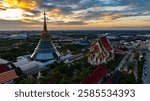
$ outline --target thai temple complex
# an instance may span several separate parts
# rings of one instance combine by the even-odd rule
[[[73,62],[75,60],[79,59],[83,57],[83,54],[76,54],[74,55],[70,54],[66,54],[63,56],[61,56],[61,55],[58,51],[54,45],[51,40],[51,33],[50,35],[47,29],[46,16],[45,12],[44,14],[44,21],[43,30],[40,35],[40,39],[38,43],[38,44],[34,50],[35,51],[31,54],[29,54],[21,56],[18,57],[16,62],[13,62],[13,64],[17,67],[19,67],[22,71],[28,75],[33,75],[38,73],[46,69],[47,69],[48,65],[52,64],[56,61],[61,61],[67,64],[69,64]],[[1,59],[0,62],[1,65],[1,62],[6,62],[6,61]]]
[[[48,65],[49,65],[60,59],[60,54],[54,45],[51,41],[51,35],[48,33],[46,21],[46,15],[44,12],[44,20],[43,31],[41,32],[40,39],[36,48],[35,48],[33,53],[31,54],[26,55],[22,56],[20,56],[17,58],[17,62],[12,63],[17,67],[18,67],[25,73],[29,75],[32,75],[40,72],[41,71],[45,70],[47,66]]]
[[[61,62],[63,62],[69,66],[74,62],[72,61],[78,60],[84,57],[86,55],[82,53],[74,54],[68,53],[63,56],[60,54],[52,42],[51,36],[52,35],[48,33],[46,19],[46,15],[44,12],[44,19],[43,30],[40,35],[40,39],[37,45],[32,54],[22,55],[24,56],[19,56],[15,62],[11,62],[1,59],[0,60],[0,79],[0,83],[13,83],[14,79],[18,78],[17,77],[15,70],[10,70],[12,69],[7,67],[8,63],[10,63],[14,65],[15,67],[19,67],[24,73],[30,76],[37,74],[41,76],[41,71],[47,70],[48,69],[50,64],[52,64],[56,61]],[[85,79],[82,83],[86,83],[90,81],[90,82],[94,83],[98,83],[100,78],[101,79],[107,74],[108,70],[106,67],[102,66],[99,65],[101,64],[111,60],[114,56],[114,50],[106,36],[99,36],[96,41],[91,44],[90,49],[88,55],[88,62],[93,65],[96,66],[100,66],[93,73],[93,75],[100,75],[95,79],[99,79],[98,80],[93,79],[93,76],[90,76]],[[81,40],[83,41],[79,44],[82,46],[89,46],[87,45],[91,43],[87,40]],[[9,75],[8,76],[7,78],[3,78],[5,75]]]
[[[103,63],[107,63],[106,62],[111,60],[112,58],[113,60],[114,54],[114,50],[106,36],[99,36],[97,40],[91,44],[90,50],[88,54],[88,62],[93,65],[99,65]]]
[[[51,41],[51,40],[50,36],[51,37],[47,30],[46,18],[46,14],[44,12],[44,22],[43,31],[41,33],[41,39],[40,39],[38,44],[33,53],[31,56],[31,59],[37,61],[42,62],[46,62],[50,60],[58,60],[60,58],[60,54],[54,45]]]

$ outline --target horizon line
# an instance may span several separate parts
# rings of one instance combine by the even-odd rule
[[[141,31],[139,30],[144,31],[150,31],[150,29],[56,29],[54,30],[47,30],[50,31],[93,31],[91,30],[96,31],[108,31],[106,30],[111,31],[119,31],[121,30],[126,31],[124,30],[129,31]],[[18,30],[0,30],[1,31],[43,31],[41,30],[36,29],[32,30],[33,29],[29,30],[31,29],[25,30],[20,30],[16,29]]]

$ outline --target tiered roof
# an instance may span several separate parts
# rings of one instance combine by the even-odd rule
[[[113,50],[113,49],[108,40],[106,37],[107,36],[101,36],[100,38],[99,36],[99,41],[100,39],[101,44],[106,51],[108,52],[112,52]]]
[[[89,63],[93,64],[94,65],[98,65],[102,63],[104,63],[108,61],[112,58],[113,58],[113,54],[111,53],[114,53],[114,49],[113,48],[109,42],[109,41],[106,36],[100,36],[96,41],[91,44],[90,50],[88,55],[88,59]]]
[[[97,41],[98,42],[93,42],[91,45],[91,51],[94,52],[101,51],[101,50],[104,51],[109,52],[107,53],[114,51],[113,47],[111,45],[106,36],[100,36]],[[99,45],[98,46],[98,44],[99,44]],[[100,49],[100,48],[101,48],[102,49]]]
[[[31,55],[31,59],[42,62],[45,62],[51,60],[57,60],[59,58],[60,54],[57,50],[53,43],[51,41],[50,36],[47,30],[46,19],[46,15],[44,12],[44,20],[43,31],[41,33],[41,38],[37,46],[34,51],[35,52]]]

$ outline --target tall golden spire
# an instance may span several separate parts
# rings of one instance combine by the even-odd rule
[[[47,27],[46,20],[46,13],[44,11],[44,22],[43,31],[47,31]]]
[[[50,37],[48,32],[47,29],[46,16],[45,11],[44,14],[44,19],[43,30],[41,34],[41,39],[48,40]]]

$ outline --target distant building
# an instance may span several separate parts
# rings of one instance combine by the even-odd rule
[[[60,58],[60,61],[64,61],[69,58],[73,56],[72,54],[67,54],[63,56]]]
[[[43,63],[36,61],[30,61],[27,59],[19,59],[18,61],[13,63],[16,67],[18,67],[26,74],[31,75],[35,74],[44,69],[45,69],[45,67],[44,63]]]
[[[82,46],[86,46],[90,45],[90,42],[87,40],[82,40],[77,43],[77,44]]]
[[[82,46],[86,46],[90,45],[90,41],[86,38],[88,37],[83,38],[85,39],[79,40],[75,43]]]
[[[114,50],[106,36],[100,36],[96,41],[91,44],[90,50],[88,54],[88,62],[93,65],[99,65],[103,63],[105,63],[110,60],[113,59],[114,55]]]
[[[17,57],[17,61],[25,59],[28,59],[29,61],[31,54],[27,54],[29,55],[25,55]]]
[[[24,40],[22,39],[27,39],[28,35],[27,37],[27,34],[12,34],[14,35],[10,35],[10,39],[19,39]]]
[[[145,41],[141,41],[140,46],[139,48],[142,49],[149,49],[149,41],[147,40]]]
[[[148,49],[150,52],[150,40],[148,40]]]
[[[69,57],[65,59],[64,62],[64,63],[68,64],[74,62],[72,61],[78,60],[84,57],[85,56],[81,53],[79,54],[74,55],[70,56],[67,56]]]
[[[32,55],[31,54],[31,59],[37,61],[42,62],[46,62],[50,60],[58,60],[60,58],[60,54],[54,45],[51,41],[50,35],[49,34],[47,30],[46,20],[45,13],[44,14],[44,25],[43,30],[41,34],[41,38],[39,42]]]
[[[0,59],[0,64],[6,64],[10,62],[1,58]]]

